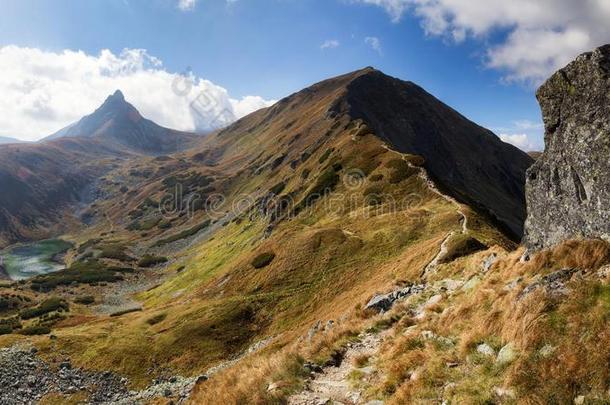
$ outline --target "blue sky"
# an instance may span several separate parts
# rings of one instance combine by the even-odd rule
[[[522,73],[509,63],[490,63],[488,50],[506,43],[512,32],[510,26],[494,25],[477,32],[478,28],[465,24],[464,31],[437,32],[417,10],[406,7],[398,15],[392,7],[406,4],[409,0],[201,0],[182,0],[182,9],[178,0],[105,0],[69,1],[4,0],[0,17],[0,47],[9,45],[59,54],[65,50],[81,51],[96,57],[104,48],[119,56],[123,49],[142,49],[162,62],[161,69],[172,74],[190,69],[195,77],[208,80],[226,90],[232,100],[254,95],[266,100],[276,100],[317,81],[370,65],[399,78],[415,82],[477,123],[507,135],[527,135],[531,145],[543,145],[540,112],[535,97],[535,89],[541,78]],[[0,135],[20,136],[14,130],[3,129],[0,121]]]

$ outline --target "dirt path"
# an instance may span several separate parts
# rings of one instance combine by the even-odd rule
[[[456,199],[441,192],[429,176],[424,168],[419,168],[419,176],[427,185],[430,190],[456,207],[456,211],[461,217],[461,233],[464,234],[468,233],[468,219],[462,209],[462,206]],[[426,265],[422,272],[421,277],[425,277],[429,272],[433,271],[438,265],[443,256],[447,253],[449,240],[459,232],[451,230],[443,240],[440,245],[438,254]],[[415,167],[410,163],[408,161],[403,153],[393,150],[387,145],[382,145],[385,149],[400,156],[404,160],[412,167]]]
[[[384,338],[390,331],[385,331],[380,333],[365,333],[361,335],[359,341],[350,345],[346,351],[340,365],[324,367],[320,373],[316,373],[308,382],[304,390],[288,398],[288,405],[310,405],[343,404],[347,405],[368,404],[380,404],[380,401],[367,401],[363,399],[362,387],[377,376],[376,358]],[[357,358],[368,358],[368,362],[362,368],[356,365]]]

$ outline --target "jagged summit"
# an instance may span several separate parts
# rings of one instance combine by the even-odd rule
[[[132,105],[125,100],[124,94],[120,90],[116,90],[112,95],[108,96],[100,108],[101,109],[105,107],[106,108],[127,109],[132,108],[136,109]]]
[[[93,113],[48,137],[44,140],[51,140],[68,137],[83,138],[94,138],[110,146],[118,146],[135,152],[157,154],[177,151],[192,145],[198,137],[194,134],[177,131],[162,127],[151,121],[142,117],[138,110],[126,100],[121,90],[116,90],[112,95],[108,96],[101,106],[96,109]]]
[[[117,89],[113,94],[113,95],[108,98],[110,98],[123,100],[124,101],[125,99],[123,94],[121,90]]]

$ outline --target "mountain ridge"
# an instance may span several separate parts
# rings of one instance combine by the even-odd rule
[[[525,171],[534,162],[525,152],[503,141],[491,131],[473,122],[426,91],[415,83],[394,78],[372,68],[367,68],[357,72],[347,89],[346,99],[341,101],[345,105],[337,105],[334,109],[342,109],[355,119],[363,119],[373,132],[377,134],[392,147],[403,153],[410,153],[422,156],[426,161],[424,165],[434,179],[452,196],[484,212],[507,231],[516,241],[521,240],[526,213],[524,196]]]
[[[15,138],[10,137],[0,136],[0,144],[18,144],[25,143],[25,142]]]
[[[526,153],[511,145],[503,142],[492,132],[471,121],[414,83],[393,78],[371,67],[365,68],[322,81],[284,98],[272,106],[258,111],[240,120],[212,136],[207,144],[221,144],[215,154],[217,160],[227,150],[229,154],[225,159],[239,162],[231,152],[231,143],[240,143],[240,139],[263,129],[283,113],[303,109],[303,114],[318,122],[328,119],[335,120],[345,115],[351,121],[360,120],[364,125],[358,130],[375,134],[392,148],[400,152],[423,156],[425,160],[425,167],[440,187],[457,199],[475,207],[491,219],[516,241],[521,240],[526,213],[524,191],[526,170],[534,161]],[[295,113],[285,125],[298,132],[299,117]],[[322,134],[313,134],[317,142],[324,142]],[[284,148],[284,154],[295,160],[289,148]]]

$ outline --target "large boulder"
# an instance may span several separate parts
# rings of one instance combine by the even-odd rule
[[[549,247],[567,239],[580,238],[600,238],[610,241],[610,45],[606,45],[591,52],[580,55],[577,59],[553,75],[537,92],[545,126],[545,152],[527,172],[526,196],[528,212],[525,228],[525,244],[533,250]]]

